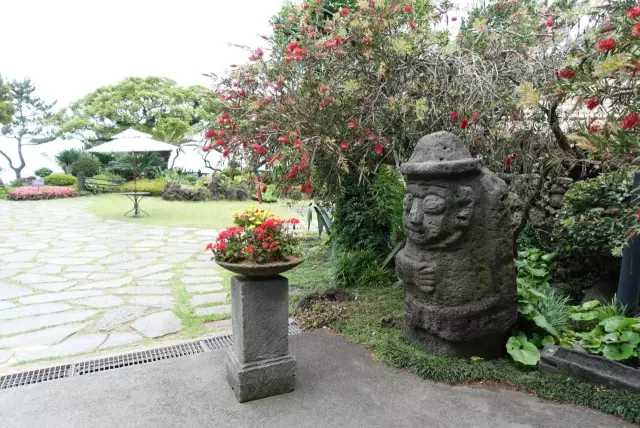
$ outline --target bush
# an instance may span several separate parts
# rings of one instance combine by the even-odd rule
[[[8,199],[17,201],[20,200],[40,200],[47,199],[66,198],[76,196],[75,189],[71,187],[53,186],[55,187],[43,186],[34,187],[32,186],[25,186],[13,190],[8,193]]]
[[[154,196],[161,196],[165,189],[167,185],[166,181],[162,179],[141,179],[136,182],[132,181],[125,183],[121,186],[121,191],[124,192],[147,192]]]
[[[105,181],[112,182],[125,182],[124,178],[116,174],[111,173],[107,172],[104,172],[91,177],[95,180]]]
[[[629,229],[636,223],[635,214],[637,210],[630,202],[631,195],[632,174],[628,171],[618,171],[613,173],[603,174],[595,178],[575,183],[565,195],[564,204],[559,216],[560,221],[556,232],[564,252],[572,254],[585,255],[610,255],[619,256],[626,242]]]
[[[39,177],[44,178],[52,174],[54,172],[50,169],[45,167],[43,168],[41,168],[35,171],[35,175]]]
[[[205,188],[201,187],[182,185],[175,183],[169,183],[162,194],[162,198],[165,200],[174,201],[205,201],[211,198],[209,191]]]
[[[71,166],[71,172],[73,176],[77,177],[81,175],[88,178],[93,177],[98,173],[101,165],[98,159],[93,156],[89,154],[82,154],[80,158],[74,162]]]
[[[392,280],[392,275],[386,270],[381,265],[375,254],[366,250],[356,250],[352,251],[338,252],[333,269],[333,278],[336,285],[343,288],[356,287],[382,287],[388,285]]]
[[[52,174],[44,178],[45,184],[51,186],[71,186],[75,185],[77,181],[75,177],[71,175],[69,175],[62,173],[52,173]]]

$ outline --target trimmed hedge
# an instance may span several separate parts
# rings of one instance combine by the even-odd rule
[[[134,183],[134,181],[130,181],[122,185],[119,189],[123,192],[131,192],[135,191],[140,192],[147,192],[154,196],[161,196],[165,189],[167,185],[166,181],[162,179],[141,179]]]
[[[77,181],[75,177],[62,173],[54,173],[44,178],[45,184],[51,186],[71,186],[75,185]]]

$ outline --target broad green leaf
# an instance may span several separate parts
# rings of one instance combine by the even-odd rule
[[[629,328],[637,322],[634,318],[628,318],[621,316],[615,316],[604,320],[598,324],[602,326],[606,332],[613,332],[617,330],[623,330]]]
[[[533,318],[534,323],[539,327],[543,329],[555,337],[559,337],[560,336],[558,332],[548,321],[543,315],[539,314],[534,317]]]
[[[607,358],[612,360],[619,361],[625,360],[631,358],[634,354],[634,347],[628,344],[624,344],[620,345],[616,344],[609,344],[604,347],[603,351],[603,355]]]
[[[507,351],[515,361],[525,365],[536,366],[540,358],[540,354],[538,349],[522,335],[519,337],[514,336],[510,337],[506,345]]]

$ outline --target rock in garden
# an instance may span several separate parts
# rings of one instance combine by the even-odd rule
[[[503,205],[508,191],[506,184],[494,174],[481,166],[479,159],[473,158],[460,139],[445,131],[423,137],[418,143],[409,161],[400,167],[407,180],[403,217],[407,240],[405,246],[396,257],[396,269],[405,286],[407,335],[432,353],[446,355],[492,357],[503,353],[507,332],[516,320],[516,290],[512,235],[508,210]]]

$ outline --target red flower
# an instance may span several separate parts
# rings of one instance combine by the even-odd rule
[[[639,17],[640,17],[640,5],[637,5],[627,9],[626,14],[629,19],[635,19]]]
[[[212,148],[212,147],[211,143],[205,143],[202,148],[203,151],[206,152],[210,151]]]
[[[459,117],[459,113],[456,111],[452,111],[449,113],[449,117],[451,121],[456,121]]]
[[[551,29],[554,25],[554,23],[555,21],[553,16],[548,16],[545,21],[544,25],[548,28]]]
[[[348,16],[350,12],[350,9],[347,7],[343,7],[339,9],[341,10],[339,11],[341,16],[344,17]]]
[[[319,87],[319,93],[323,95],[327,93],[330,89],[330,88],[328,85],[324,84],[320,84]]]
[[[246,254],[251,255],[255,253],[255,248],[253,245],[249,244],[245,246],[244,251]]]
[[[303,185],[302,183],[300,190],[304,193],[310,195],[313,191],[313,187],[310,181],[308,179]]]
[[[229,148],[225,148],[223,152],[223,157],[227,158],[228,157],[230,153],[230,149]]]
[[[340,144],[340,149],[344,151],[348,150],[349,149],[349,145],[346,141],[342,141]]]
[[[205,133],[205,137],[206,139],[210,139],[216,137],[217,135],[217,133],[215,129],[208,129]]]
[[[616,44],[616,43],[615,39],[611,38],[606,38],[608,39],[603,39],[598,41],[596,45],[597,50],[601,52],[605,53],[615,48]]]
[[[407,14],[409,14],[413,13],[414,10],[412,5],[410,4],[405,4],[403,8],[403,12]]]
[[[476,111],[473,111],[471,116],[471,120],[473,123],[477,123],[480,119],[480,112]]]
[[[638,212],[636,214],[636,219],[639,223],[640,221],[640,210],[638,210]]]
[[[289,142],[289,136],[287,135],[281,135],[283,136],[279,136],[277,140],[278,142],[284,144],[288,144]]]
[[[213,250],[214,246],[214,244],[213,243],[209,243],[206,247],[206,250]]]
[[[296,139],[293,144],[296,149],[301,149],[303,143],[300,139]]]
[[[640,125],[640,115],[637,114],[639,113],[633,112],[629,112],[623,119],[621,123],[622,130],[623,129],[628,130],[633,129],[638,126],[639,123]]]
[[[417,28],[417,24],[415,20],[410,20],[408,24],[409,26],[412,30],[416,30]]]
[[[350,129],[357,129],[359,125],[358,126],[358,122],[354,119],[352,119],[347,122],[347,128]]]
[[[504,158],[503,163],[504,168],[507,172],[511,172],[512,167],[513,163],[517,156],[518,155],[514,153],[509,155]]]
[[[300,224],[300,220],[297,218],[291,218],[287,221],[290,225],[291,224],[295,225]]]
[[[571,79],[575,77],[576,73],[575,71],[569,68],[565,68],[557,70],[556,71],[556,77],[561,80],[566,80]]]
[[[640,22],[635,24],[634,25],[632,28],[631,33],[633,37],[640,38]]]
[[[264,146],[260,144],[252,144],[251,147],[254,153],[259,154],[257,155],[262,155],[266,154],[267,150],[268,149]]]
[[[468,127],[469,123],[469,121],[467,117],[464,117],[461,122],[460,124],[460,128],[462,129],[466,129]]]
[[[216,146],[221,147],[219,146],[223,146],[225,145],[225,141],[223,140],[216,140],[215,145]]]
[[[588,99],[585,104],[588,109],[591,110],[595,109],[600,103],[600,101],[598,97],[595,96]]]
[[[286,176],[286,177],[288,180],[292,180],[296,178],[299,172],[299,168],[298,165],[293,165],[288,172]]]
[[[383,145],[380,143],[376,143],[374,146],[374,151],[377,155],[381,155],[383,154],[385,149]]]
[[[307,10],[309,8],[309,4],[305,2],[305,3],[302,4],[302,8],[303,10]]]

